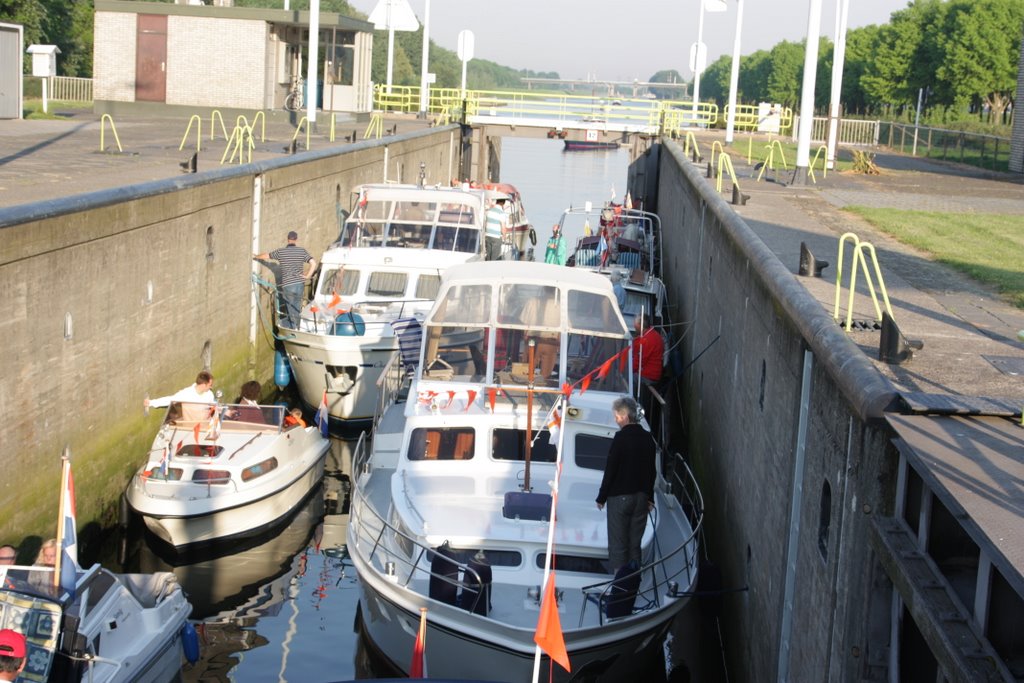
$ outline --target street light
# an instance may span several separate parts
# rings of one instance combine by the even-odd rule
[[[723,12],[727,10],[726,0],[700,0],[700,6],[697,42],[691,52],[691,67],[694,72],[694,89],[692,109],[692,118],[696,124],[700,84],[700,76],[706,65],[706,47],[703,42],[704,11],[715,12]]]
[[[429,92],[428,71],[429,42],[430,8],[430,0],[425,0],[425,4],[423,28],[423,38],[421,68],[420,107],[419,109],[421,118],[425,118],[428,107],[429,98],[428,97]]]
[[[738,76],[740,57],[741,34],[744,0],[737,0],[737,13],[732,62],[731,66],[729,100],[729,105],[727,117],[726,144],[732,144],[734,135],[735,113],[737,103]]]

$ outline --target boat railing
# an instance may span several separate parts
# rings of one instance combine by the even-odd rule
[[[481,575],[468,563],[462,562],[450,556],[445,558],[447,572],[434,572],[431,559],[439,550],[423,544],[408,533],[388,522],[365,496],[361,487],[355,486],[353,492],[353,499],[351,507],[350,527],[355,533],[357,546],[364,542],[370,543],[370,547],[366,553],[367,562],[372,562],[376,559],[386,576],[397,579],[399,566],[404,567],[406,576],[402,584],[406,588],[418,576],[432,582],[436,580],[454,587],[458,590],[476,593],[472,605],[462,605],[467,611],[475,613],[479,600],[486,597],[486,592],[480,588],[484,585]],[[393,535],[404,552],[394,552],[383,542],[386,534]],[[373,519],[364,519],[363,515],[368,512]],[[357,461],[354,457],[354,468]]]
[[[691,586],[696,578],[699,561],[699,541],[703,520],[703,498],[692,471],[680,454],[676,453],[670,460],[670,470],[668,495],[673,495],[682,508],[690,525],[691,532],[683,542],[666,553],[661,549],[657,531],[657,508],[651,512],[652,525],[655,530],[653,560],[627,575],[581,588],[584,598],[581,605],[579,624],[582,628],[588,607],[594,603],[598,608],[600,625],[606,620],[605,611],[601,608],[617,597],[612,594],[622,585],[634,580],[639,584],[648,572],[652,581],[637,591],[637,597],[648,597],[648,606],[639,609],[656,608],[661,606],[663,587],[665,598],[680,598],[690,593],[680,590],[677,578],[685,574],[685,585]],[[682,564],[670,570],[669,563],[676,562],[679,555],[683,555]]]
[[[185,486],[200,487],[206,486],[206,498],[211,498],[214,492],[213,486],[230,486],[233,493],[239,493],[238,483],[231,475],[211,477],[203,480],[163,478],[159,473],[159,468],[155,467],[152,474],[142,472],[135,474],[134,479],[141,481],[141,486],[138,487],[142,494],[150,498],[167,498],[169,495],[158,495],[147,488],[150,483],[180,488]],[[222,493],[223,489],[217,489],[218,494]],[[195,495],[189,499],[197,499]],[[194,470],[196,472],[207,470]],[[171,497],[179,495],[174,493]]]
[[[377,401],[373,421],[374,432],[386,408],[396,401],[399,394],[405,385],[408,373],[402,361],[400,352],[395,352],[388,361],[377,380]]]

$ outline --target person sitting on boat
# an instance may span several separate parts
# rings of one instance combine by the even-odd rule
[[[627,293],[622,281],[623,281],[624,275],[622,271],[618,269],[613,269],[609,276],[619,309],[625,315],[625,308],[627,300]]]
[[[634,322],[636,336],[633,341],[633,354],[632,358],[633,370],[638,373],[641,382],[648,385],[656,385],[662,378],[664,347],[664,342],[659,332],[652,326],[650,317],[645,315],[637,315]]]
[[[57,539],[53,538],[47,540],[41,545],[34,563],[34,566],[54,567],[56,563],[57,545]]]
[[[531,331],[527,332],[528,338],[535,341],[535,355],[534,362],[539,363],[540,371],[538,378],[542,383],[548,381],[559,358],[559,333],[554,331]],[[529,326],[559,327],[559,313],[557,296],[553,293],[553,288],[544,288],[552,290],[550,295],[531,298],[526,302],[521,313],[523,323]],[[528,349],[524,349],[524,353],[528,353]]]
[[[182,419],[188,421],[201,421],[207,419],[210,415],[210,409],[201,404],[215,405],[217,401],[212,389],[214,379],[211,372],[204,370],[198,373],[195,383],[189,387],[184,388],[172,395],[152,399],[146,398],[143,402],[144,408],[157,407],[168,407],[173,402],[182,404]]]
[[[559,265],[565,265],[566,261],[566,246],[564,237],[561,232],[559,224],[554,224],[552,230],[552,234],[547,243],[545,255],[545,263]]]
[[[621,397],[614,400],[612,406],[615,422],[620,428],[613,438],[608,454],[602,480],[596,500],[598,510],[602,510],[607,502],[607,530],[610,573],[614,573],[633,562],[638,569],[641,563],[641,542],[649,511],[654,508],[654,496],[656,445],[651,434],[639,424],[638,404],[631,397]]]
[[[0,681],[16,681],[24,668],[27,661],[26,652],[26,639],[22,634],[11,629],[1,629],[0,634]]]
[[[262,390],[261,384],[257,381],[251,380],[243,384],[240,391],[240,395],[236,400],[238,407],[231,410],[226,417],[229,419],[247,422],[264,423],[265,421],[261,408],[259,406],[259,400]]]
[[[17,558],[17,550],[14,546],[7,544],[0,546],[0,566],[15,565]]]
[[[486,260],[499,260],[501,256],[502,239],[507,230],[507,217],[503,209],[498,205],[497,201],[492,200],[485,214]]]

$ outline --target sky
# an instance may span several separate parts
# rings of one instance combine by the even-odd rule
[[[697,41],[701,0],[430,0],[429,37],[436,44],[455,52],[459,31],[470,30],[474,36],[474,57],[486,59],[512,68],[557,73],[563,78],[624,81],[645,80],[660,70],[675,69],[687,80],[694,76],[689,67],[690,46]],[[807,36],[811,0],[744,0],[740,53],[746,55],[760,49],[769,49],[782,40],[799,42]],[[703,42],[707,47],[709,65],[723,54],[732,55],[735,37],[737,0],[726,0],[727,12],[704,12]],[[906,8],[909,0],[849,0],[848,28],[887,23],[892,12]],[[817,34],[834,40],[838,0],[820,0],[821,23]],[[349,0],[350,5],[368,14],[381,0]],[[406,0],[422,22],[427,0]]]

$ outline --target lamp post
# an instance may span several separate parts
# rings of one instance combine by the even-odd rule
[[[842,78],[845,56],[845,44],[848,18],[849,0],[837,0],[836,29],[833,62],[828,133],[826,152],[828,168],[834,168],[838,142],[838,128],[840,109]]]
[[[705,10],[712,12],[722,12],[727,10],[726,0],[699,0],[700,6],[697,43],[694,48],[693,61],[692,67],[694,72],[694,89],[692,109],[692,119],[696,125],[700,85],[700,76],[706,65],[706,47],[703,42],[703,36],[704,14]]]
[[[429,101],[428,67],[429,47],[430,5],[430,0],[425,0],[425,5],[423,25],[423,39],[421,65],[420,110],[420,118],[426,118]]]
[[[738,76],[740,57],[741,34],[744,0],[737,0],[737,14],[733,53],[730,77],[729,104],[726,133],[726,144],[732,144],[734,136],[735,112],[737,104]]]
[[[318,83],[317,79],[319,63],[318,51],[319,25],[319,14],[320,0],[310,0],[310,15],[306,87],[307,113],[306,117],[309,125],[314,126],[316,122]]]
[[[806,184],[810,157],[809,153],[814,113],[814,97],[821,12],[821,0],[809,0],[809,7],[803,78],[801,93],[798,138],[794,184]]]

